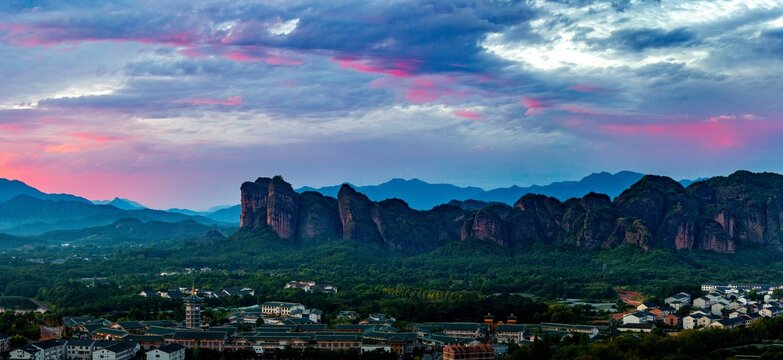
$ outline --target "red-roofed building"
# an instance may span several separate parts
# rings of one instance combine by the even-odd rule
[[[664,319],[664,323],[669,326],[673,327],[677,327],[678,326],[680,322],[680,318],[674,314],[668,314]]]
[[[473,346],[457,345],[449,345],[444,347],[443,352],[443,360],[495,360],[495,355],[493,347],[489,344],[481,344]]]
[[[629,314],[629,312],[623,312],[619,313],[612,313],[610,317],[611,320],[617,322],[622,321],[622,318],[627,314]]]

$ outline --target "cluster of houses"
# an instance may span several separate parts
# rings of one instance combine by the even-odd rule
[[[213,270],[209,267],[203,267],[199,268],[193,267],[186,267],[183,272],[177,271],[165,271],[160,273],[159,275],[162,276],[175,276],[183,274],[206,273],[210,272]]]
[[[250,350],[260,355],[284,348],[335,350],[348,350],[360,352],[384,351],[402,356],[411,355],[417,348],[446,359],[494,359],[495,354],[504,353],[509,342],[524,343],[551,336],[566,337],[580,332],[594,338],[605,329],[592,326],[550,323],[532,324],[517,324],[513,314],[504,322],[496,322],[490,314],[481,323],[463,322],[418,323],[402,330],[396,327],[396,319],[384,314],[370,314],[358,323],[338,324],[333,327],[311,321],[298,321],[293,316],[307,308],[300,303],[268,302],[257,306],[263,321],[253,324],[252,331],[241,331],[249,327],[232,324],[221,326],[187,327],[187,322],[177,322],[168,320],[111,322],[105,319],[93,317],[67,317],[62,320],[71,338],[35,343],[13,351],[12,359],[80,360],[85,359],[129,359],[144,350],[148,359],[178,359],[185,349],[238,350]],[[359,314],[343,310],[342,314],[359,320]]]
[[[666,298],[663,306],[647,302],[638,305],[635,312],[618,314],[613,315],[613,320],[619,320],[618,331],[650,332],[660,325],[670,328],[694,329],[699,328],[718,328],[729,329],[748,325],[752,322],[763,317],[773,317],[783,315],[783,310],[781,300],[777,295],[783,287],[761,284],[731,284],[727,285],[707,284],[702,286],[703,296],[692,299],[690,294],[682,292]],[[676,314],[683,312],[687,306],[688,314],[681,317]]]
[[[323,316],[323,311],[319,309],[309,308],[300,303],[269,301],[261,304],[252,306],[232,309],[233,311],[229,317],[229,323],[237,325],[244,324],[252,325],[261,323],[285,325],[314,324],[322,322]]]
[[[32,343],[10,352],[9,359],[14,360],[101,360],[129,360],[137,356],[142,350],[140,343],[129,341],[116,341],[73,339],[51,339],[44,341]],[[185,360],[185,347],[177,344],[167,344],[147,349],[145,354],[147,360]]]
[[[252,288],[240,286],[235,286],[215,291],[207,289],[196,289],[197,295],[206,298],[238,297],[247,296],[255,296],[255,292]],[[136,295],[144,297],[158,297],[170,299],[177,299],[185,297],[191,294],[191,288],[181,287],[180,288],[157,290],[146,289],[141,291]]]
[[[303,291],[307,293],[337,293],[338,290],[336,286],[331,285],[327,284],[319,284],[314,281],[291,281],[285,284],[284,289],[298,289]]]

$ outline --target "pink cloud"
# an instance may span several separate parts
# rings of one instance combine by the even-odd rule
[[[659,142],[664,144],[673,142],[691,144],[710,149],[729,149],[741,147],[751,144],[763,143],[779,136],[783,131],[783,124],[769,121],[759,121],[737,120],[735,121],[709,121],[669,123],[621,124],[609,124],[599,127],[604,131],[613,136],[640,138]]]
[[[127,36],[106,36],[94,29],[62,26],[46,24],[5,23],[0,25],[0,31],[7,32],[3,39],[10,44],[17,46],[27,47],[50,46],[61,44],[69,44],[87,42],[99,42],[103,41],[116,42],[135,42],[147,44],[162,44],[174,46],[190,46],[200,41],[199,36],[186,32],[180,32],[164,33],[154,36],[131,34]]]
[[[211,98],[198,98],[182,99],[175,102],[188,103],[194,105],[211,105],[234,106],[238,106],[243,104],[243,98],[240,96],[231,96],[224,100]]]
[[[25,132],[29,130],[34,127],[34,126],[27,124],[11,123],[7,123],[9,124],[0,124],[0,131],[7,132],[5,133],[17,134]]]
[[[574,114],[596,116],[617,116],[623,113],[615,110],[595,107],[589,105],[579,104],[565,104],[558,106],[558,108],[569,113]]]
[[[477,112],[470,110],[457,110],[453,112],[453,114],[460,117],[472,120],[481,120],[483,119],[482,115]]]
[[[252,62],[259,61],[262,60],[258,58],[245,53],[239,52],[229,52],[224,55],[225,58],[238,62]]]
[[[587,93],[598,93],[603,92],[606,90],[605,89],[597,87],[582,83],[577,83],[577,84],[570,86],[568,89],[578,92]]]
[[[450,84],[454,82],[454,78],[444,77],[420,77],[412,80],[409,85],[406,95],[406,99],[411,102],[416,104],[432,102],[440,99],[444,97],[463,97],[468,94],[464,91],[459,91],[449,88]]]
[[[43,151],[47,153],[62,154],[78,153],[88,148],[88,145],[83,143],[63,143],[65,144],[47,145],[43,147]]]
[[[375,65],[366,60],[362,60],[351,57],[340,56],[331,59],[342,68],[346,68],[365,73],[380,74],[388,75],[398,77],[409,77],[413,76],[412,73],[416,69],[416,65],[414,61],[402,60],[394,61],[387,67]]]
[[[201,51],[195,48],[189,47],[185,48],[178,51],[181,55],[191,58],[200,58],[204,56],[205,56]]]
[[[100,143],[104,143],[124,140],[128,139],[127,137],[111,136],[92,133],[86,132],[72,132],[67,134],[67,136],[83,140]]]
[[[304,63],[303,61],[295,58],[273,53],[266,53],[262,55],[258,55],[245,52],[232,51],[224,54],[223,56],[227,59],[238,62],[262,62],[273,65],[297,66]]]
[[[535,116],[543,114],[545,109],[551,107],[542,100],[530,97],[525,97],[520,100],[520,102],[523,106],[527,108],[527,110],[525,113],[526,116]]]

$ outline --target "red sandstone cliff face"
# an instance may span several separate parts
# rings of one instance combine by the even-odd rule
[[[266,223],[277,233],[280,238],[288,240],[293,238],[295,234],[297,225],[299,200],[298,195],[291,186],[280,178],[275,177],[270,183],[268,189],[268,193],[267,214]]]
[[[339,217],[337,201],[334,198],[326,197],[319,193],[313,192],[304,192],[299,196],[300,200],[299,207],[299,218],[297,222],[297,233],[296,238],[303,244],[313,243],[342,238],[342,224]]]
[[[727,231],[726,232],[720,223],[713,221],[708,221],[703,225],[702,236],[700,243],[700,248],[703,250],[707,250],[722,253],[733,253],[736,249],[736,244]]]
[[[339,213],[342,225],[343,237],[346,240],[371,242],[372,243],[382,243],[383,240],[372,217],[373,203],[364,195],[355,191],[351,186],[344,184],[341,188],[338,194],[338,205]]]
[[[526,243],[539,242],[550,243],[559,238],[563,230],[561,223],[563,217],[564,211],[562,204],[557,199],[542,195],[527,194],[518,200],[513,207],[513,212],[510,216],[510,231],[511,237],[515,243]]]
[[[479,211],[471,218],[464,223],[461,233],[462,240],[470,237],[482,240],[490,240],[504,246],[509,246],[509,239],[504,220],[497,213],[487,209]]]
[[[606,248],[613,246],[616,241],[611,236],[616,227],[618,214],[609,197],[603,194],[590,193],[579,199],[570,199],[564,203],[565,210],[562,217],[561,224],[565,233],[566,241],[574,243],[578,246],[589,248],[595,248],[599,247]]]
[[[268,196],[268,186],[272,179],[260,177],[254,182],[245,182],[241,187],[241,204],[240,227],[244,229],[251,229],[266,223]]]
[[[267,225],[282,239],[292,239],[295,233],[298,216],[298,194],[280,177],[271,178],[259,178],[254,182],[247,182],[242,185],[241,190],[242,209],[239,226],[243,229],[251,229]]]
[[[733,217],[726,214],[725,210],[722,210],[716,214],[713,221],[717,222],[728,235],[733,238],[735,235],[734,227],[735,229],[734,221]]]

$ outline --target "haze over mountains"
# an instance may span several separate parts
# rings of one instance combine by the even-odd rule
[[[239,222],[242,211],[241,205],[215,207],[206,211],[196,211],[185,209],[154,210],[132,200],[120,198],[100,201],[91,201],[78,196],[66,194],[46,194],[20,181],[0,179],[0,233],[5,234],[0,240],[4,244],[24,244],[28,238],[40,242],[51,242],[56,240],[73,242],[88,241],[109,241],[114,237],[119,242],[136,240],[142,242],[171,238],[198,237],[210,230],[220,230],[227,235],[233,232]],[[416,179],[408,180],[396,179],[377,185],[353,187],[359,193],[364,193],[370,201],[381,201],[394,198],[401,199],[416,210],[427,210],[442,204],[450,203],[464,209],[480,210],[493,202],[511,205],[527,193],[543,194],[564,200],[573,197],[580,197],[591,192],[602,192],[613,198],[645,175],[638,173],[623,171],[615,174],[603,172],[590,175],[578,181],[559,182],[544,186],[512,187],[486,191],[477,187],[461,187],[449,184],[432,184]],[[341,185],[316,189],[306,187],[296,190],[300,193],[312,190],[337,198]]]

